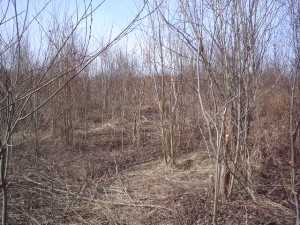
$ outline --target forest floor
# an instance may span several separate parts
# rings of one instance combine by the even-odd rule
[[[48,132],[38,141],[38,153],[31,148],[22,156],[18,153],[12,156],[12,160],[15,164],[11,169],[9,195],[10,223],[15,224],[34,224],[80,224],[159,225],[184,225],[211,224],[213,203],[212,194],[212,185],[209,181],[210,175],[214,172],[212,155],[206,149],[201,147],[201,138],[195,135],[195,146],[187,147],[183,145],[175,154],[175,164],[171,166],[164,163],[160,146],[160,134],[159,123],[156,119],[143,121],[141,128],[142,134],[139,148],[132,148],[132,122],[115,119],[102,124],[95,117],[84,130],[83,122],[76,124],[75,134],[76,138],[75,147],[65,147],[60,139],[54,139]],[[286,208],[267,200],[257,205],[244,195],[244,191],[237,189],[231,201],[220,203],[218,224],[292,224],[292,212]]]

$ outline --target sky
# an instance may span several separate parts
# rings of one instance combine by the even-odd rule
[[[137,12],[137,7],[134,0],[106,0],[101,7],[98,12],[94,15],[95,17],[96,22],[108,24],[110,27],[114,22],[116,29],[121,29],[128,25],[129,22],[133,19]]]
[[[115,37],[122,31],[127,27],[137,14],[140,8],[142,0],[95,0],[92,3],[94,8],[98,6],[103,1],[103,4],[93,13],[93,17],[92,28],[93,36],[99,40],[103,38],[104,40]],[[135,34],[132,34],[120,42],[127,45],[130,49],[134,47],[135,39]],[[70,11],[76,11],[76,1],[72,0],[70,3]],[[84,5],[83,0],[77,0],[79,9],[82,10],[84,9]],[[53,0],[58,2],[61,0]]]
[[[12,2],[16,2],[17,6],[17,10],[20,14],[18,17],[22,20],[26,14],[24,13],[29,2],[28,7],[29,11],[28,16],[28,21],[31,21],[34,16],[49,2],[50,2],[43,11],[30,25],[29,32],[31,41],[38,46],[37,42],[41,42],[41,36],[46,34],[53,24],[53,20],[63,21],[63,16],[67,14],[69,16],[73,14],[73,20],[76,20],[76,13],[78,8],[81,15],[84,10],[86,5],[90,4],[90,0],[0,0],[0,21],[8,5],[8,13],[6,17],[7,18],[14,18],[14,8]],[[100,3],[104,2],[93,14],[92,30],[93,44],[90,48],[97,48],[102,41],[107,42],[117,36],[132,20],[136,16],[144,1],[140,0],[91,0],[94,10]],[[10,19],[7,23],[0,25],[0,40],[10,40],[15,36],[16,30],[10,31],[10,28],[15,29],[14,19]],[[138,29],[129,35],[120,42],[118,46],[126,47],[129,49],[133,49],[138,42],[136,36],[139,36]],[[90,21],[87,23],[81,23],[81,30],[83,30],[89,26]],[[277,35],[281,38],[285,33]],[[41,26],[44,30],[41,34]]]
[[[112,35],[115,36],[128,26],[133,19],[134,19],[138,12],[141,7],[141,4],[137,3],[138,1],[143,2],[140,0],[106,0],[96,13],[94,15],[93,27],[96,35],[102,37],[111,33],[112,31]],[[131,33],[126,39],[121,42],[126,42],[129,48],[134,48],[135,38],[135,33]]]
[[[115,35],[122,31],[123,29],[127,27],[129,23],[133,20],[136,15],[138,11],[138,7],[135,1],[140,1],[138,0],[99,0],[95,1],[95,0],[91,3],[93,4],[93,8],[97,7],[99,3],[103,2],[99,8],[93,13],[93,29],[97,34],[102,35],[106,35],[112,31]],[[76,11],[77,6],[75,0],[70,1],[70,11]],[[79,9],[82,10],[84,9],[84,5],[83,1],[77,0]],[[60,0],[53,0],[58,1]]]
[[[90,4],[90,0],[0,0],[0,20],[8,8],[8,12],[5,18],[13,18],[15,14],[12,2],[15,1],[17,5],[17,11],[20,12],[19,19],[22,20],[25,16],[26,7],[28,6],[28,22],[46,5],[44,10],[30,25],[30,31],[32,39],[37,38],[36,34],[41,27],[48,29],[56,18],[58,22],[63,20],[64,15],[73,15],[74,20],[76,20],[77,7],[79,10],[79,16],[84,10],[86,5]],[[101,6],[93,13],[92,30],[92,36],[97,40],[108,40],[111,36],[111,40],[120,33],[134,18],[136,16],[143,1],[139,0],[92,0],[92,5],[94,10],[101,2]],[[15,34],[15,30],[13,31],[9,30],[9,26],[15,28],[14,24],[14,19],[4,25],[0,26],[0,34],[2,39],[9,39]],[[135,39],[135,35],[131,34],[125,41],[130,46],[134,46]],[[90,20],[87,25],[85,22],[80,25],[82,30],[90,25]],[[50,1],[50,4],[46,4]]]

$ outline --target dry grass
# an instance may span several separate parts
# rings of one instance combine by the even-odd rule
[[[202,165],[197,164],[197,159],[201,158],[200,154],[194,154],[189,158],[195,163],[188,169],[180,169],[164,165],[160,160],[155,160],[155,161],[138,165],[131,168],[123,174],[120,174],[111,187],[118,188],[119,189],[118,194],[107,195],[108,201],[124,202],[125,206],[122,211],[116,209],[115,214],[119,215],[119,219],[122,221],[121,224],[157,224],[156,221],[151,221],[155,218],[160,218],[159,220],[161,224],[167,224],[171,221],[180,220],[177,216],[183,217],[188,215],[178,215],[180,209],[184,207],[182,200],[184,199],[184,195],[188,195],[190,194],[200,196],[205,195],[207,186],[208,174],[212,172],[211,165],[204,160]],[[198,212],[193,212],[196,217]]]
[[[53,140],[51,132],[45,133],[39,142],[39,153],[37,161],[35,157],[34,145],[21,146],[12,154],[13,165],[10,169],[9,202],[10,224],[105,224],[150,225],[154,224],[177,225],[211,224],[212,213],[209,185],[209,175],[213,173],[213,162],[206,149],[194,144],[188,152],[184,142],[176,154],[175,166],[167,166],[163,162],[159,144],[160,130],[155,112],[148,107],[143,110],[148,119],[142,122],[141,133],[141,144],[139,148],[132,148],[132,131],[133,125],[130,119],[116,119],[101,123],[89,122],[86,134],[86,140],[82,124],[78,124],[75,134],[76,140],[74,147],[65,147],[60,139]],[[283,220],[284,216],[290,219],[290,215],[278,213],[278,206],[274,207],[266,204],[257,205],[245,198],[243,190],[235,190],[236,195],[231,202],[220,204],[220,224],[263,224],[268,221],[280,221],[285,225],[291,220]],[[259,165],[261,159],[258,150],[252,153]],[[190,141],[194,143],[199,143],[199,137],[195,133]]]
[[[205,208],[205,199],[208,175],[212,169],[206,152],[196,152],[183,155],[177,158],[175,167],[166,166],[160,157],[160,150],[157,144],[159,140],[159,123],[155,121],[145,120],[142,125],[142,143],[139,149],[133,149],[131,145],[132,124],[124,120],[112,120],[102,124],[96,124],[90,123],[84,140],[84,132],[81,126],[75,133],[77,141],[74,148],[64,147],[60,139],[53,140],[48,132],[39,142],[39,150],[40,154],[35,162],[34,149],[28,149],[26,153],[32,157],[26,158],[26,163],[20,161],[21,157],[14,157],[14,164],[18,162],[26,166],[18,169],[14,168],[11,174],[11,182],[9,186],[10,200],[9,205],[11,214],[10,222],[14,224],[35,224],[67,224],[71,223],[82,224],[180,224],[190,224],[196,222],[199,218],[201,207]],[[198,196],[203,196],[203,202],[197,200]],[[20,148],[16,154],[22,152]],[[196,207],[191,207],[191,203]]]

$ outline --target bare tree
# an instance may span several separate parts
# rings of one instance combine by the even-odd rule
[[[145,53],[149,61],[149,70],[151,75],[153,79],[154,89],[155,89],[160,116],[161,142],[161,146],[162,152],[164,156],[164,160],[166,164],[174,164],[174,155],[173,150],[170,145],[170,138],[169,125],[168,123],[169,119],[170,107],[170,103],[167,97],[167,82],[168,72],[166,68],[166,54],[165,43],[167,39],[166,33],[163,29],[163,22],[159,15],[162,11],[161,9],[160,13],[156,12],[149,16],[150,22],[150,30],[148,34],[150,41],[148,52]],[[155,1],[148,5],[148,11],[150,12],[154,9],[163,8],[162,2],[157,2]]]
[[[251,178],[252,171],[250,159],[252,149],[249,148],[249,129],[251,125],[251,115],[254,105],[257,100],[258,84],[261,77],[264,56],[267,52],[272,30],[276,27],[276,23],[273,19],[277,15],[280,5],[272,1],[224,1],[220,0],[212,1],[189,1],[181,0],[175,13],[167,16],[161,11],[155,25],[159,27],[157,32],[153,32],[153,36],[157,34],[157,39],[160,46],[164,45],[160,28],[166,25],[175,33],[177,33],[181,40],[192,53],[196,75],[196,82],[194,88],[197,94],[200,109],[205,126],[208,132],[208,139],[215,156],[215,176],[214,223],[216,223],[217,213],[217,206],[220,193],[223,200],[230,198],[236,181],[244,187],[252,198],[256,199]],[[170,46],[171,52],[179,54],[175,46]],[[153,4],[160,5],[155,0]],[[166,65],[165,60],[160,63]],[[160,51],[162,56],[166,55]],[[175,102],[172,106],[176,108]]]
[[[91,51],[90,46],[90,39],[93,14],[103,4],[104,0],[94,6],[91,1],[84,4],[84,10],[80,12],[79,8],[77,8],[77,13],[69,17],[65,14],[65,20],[57,23],[61,22],[68,28],[63,31],[59,29],[53,30],[43,22],[40,16],[46,12],[46,8],[50,5],[51,1],[46,2],[39,11],[32,16],[29,14],[30,2],[26,2],[25,11],[21,11],[17,1],[13,0],[1,6],[2,13],[0,20],[0,29],[10,32],[6,39],[2,38],[1,42],[0,59],[1,66],[0,79],[0,105],[1,123],[0,146],[1,163],[0,175],[2,194],[2,224],[7,224],[8,219],[7,196],[7,182],[9,159],[9,152],[14,146],[12,137],[18,130],[21,124],[33,115],[37,119],[37,113],[41,111],[45,106],[55,99],[63,100],[58,107],[55,103],[54,107],[60,109],[53,119],[53,123],[57,121],[61,115],[64,115],[64,125],[63,125],[66,143],[72,145],[73,133],[73,127],[72,123],[73,115],[73,106],[76,96],[72,83],[85,69],[90,64],[99,56],[128,33],[133,25],[138,21],[143,7],[129,25],[116,36],[111,38],[100,47]],[[40,60],[40,63],[34,67],[29,68],[30,73],[24,75],[24,71],[23,65],[35,65],[23,57],[24,47],[23,42],[33,23],[36,23],[41,32],[40,46],[35,46],[35,50],[45,56],[44,61]],[[82,25],[86,28],[85,36],[78,43],[74,38],[78,29]],[[43,95],[37,94],[43,91]],[[41,99],[37,99],[40,95]]]
[[[297,185],[296,180],[298,174],[297,171],[297,167],[299,167],[299,161],[300,153],[299,144],[300,124],[300,116],[298,108],[300,104],[300,97],[300,82],[299,78],[300,60],[299,56],[300,54],[300,3],[299,1],[289,1],[289,12],[291,24],[294,61],[292,64],[291,88],[290,103],[289,121],[290,135],[290,148],[291,153],[290,155],[291,177],[291,185],[292,193],[294,197],[295,208],[296,212],[296,220],[295,224],[298,225],[300,224],[300,199],[299,197],[300,189]]]

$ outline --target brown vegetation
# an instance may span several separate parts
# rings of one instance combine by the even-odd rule
[[[145,1],[139,12],[147,13],[145,17],[138,13],[130,25],[114,39],[96,49],[89,45],[94,11],[90,4],[73,25],[73,16],[58,22],[52,14],[51,32],[46,31],[41,23],[36,22],[42,34],[40,54],[36,59],[26,32],[32,21],[39,21],[37,14],[31,21],[18,15],[17,1],[8,1],[8,8],[13,7],[12,18],[4,14],[0,26],[11,31],[13,35],[0,42],[0,176],[2,224],[157,224],[289,224],[300,223],[299,195],[300,187],[300,98],[299,55],[300,47],[299,30],[300,6],[291,0],[284,4],[273,1],[250,1],[248,6],[241,1],[179,1],[175,12],[171,11],[166,1],[154,1]],[[270,48],[276,41],[272,34],[285,24],[273,18],[282,18],[283,11],[289,19],[291,34],[289,41],[294,43],[287,62],[278,56],[278,50]],[[142,17],[145,22],[139,57],[113,45],[130,31]],[[78,34],[83,23],[86,29],[85,37]],[[206,18],[211,18],[211,24],[207,24]],[[46,13],[42,7],[38,14]]]

